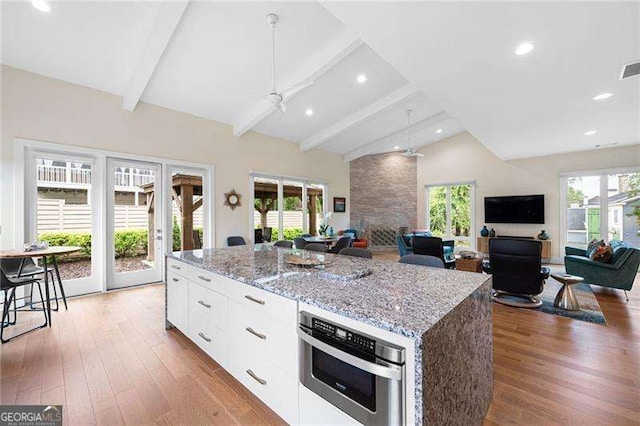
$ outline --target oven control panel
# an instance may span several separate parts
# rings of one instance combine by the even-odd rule
[[[332,339],[341,341],[366,353],[375,354],[375,340],[369,338],[347,329],[342,328],[330,323],[313,317],[312,322],[312,328],[313,330],[321,333],[327,337]]]

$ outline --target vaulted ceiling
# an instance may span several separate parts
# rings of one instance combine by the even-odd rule
[[[408,148],[406,109],[412,109],[412,146],[422,146],[467,130],[501,158],[516,158],[590,149],[598,145],[640,143],[640,77],[618,80],[621,66],[640,59],[640,6],[636,3],[355,3],[199,2],[182,0],[170,2],[52,2],[49,14],[38,11],[28,2],[2,2],[2,63],[44,75],[123,96],[123,108],[134,110],[139,100],[233,125],[236,137],[252,130],[299,143],[301,150],[320,149],[343,155],[347,161],[369,154]],[[271,32],[265,16],[274,12],[281,17],[276,29],[278,89],[309,79],[315,82],[286,99],[287,111],[283,114],[261,98],[271,91]],[[531,41],[536,49],[522,58],[512,53],[521,41]],[[614,97],[597,103],[591,98],[601,92],[613,92]],[[598,130],[594,136],[584,136],[586,130]]]

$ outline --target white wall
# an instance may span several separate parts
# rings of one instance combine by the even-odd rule
[[[133,113],[123,110],[121,97],[5,66],[1,66],[0,165],[2,196],[0,247],[7,248],[21,245],[23,241],[13,241],[14,216],[13,211],[13,167],[15,138],[20,138],[127,153],[215,165],[215,229],[217,246],[224,246],[228,235],[241,235],[251,239],[249,208],[249,172],[254,171],[324,180],[328,182],[328,201],[334,196],[349,197],[349,167],[339,156],[320,151],[300,152],[297,144],[250,131],[241,138],[234,138],[231,126],[141,102]],[[233,210],[223,206],[223,193],[233,188],[244,196],[242,206]],[[349,199],[346,213],[333,214],[331,221],[335,229],[348,227]]]
[[[476,233],[478,234],[484,223],[484,196],[545,194],[545,225],[522,225],[498,224],[493,226],[499,234],[525,236],[535,236],[544,228],[550,233],[552,240],[552,257],[557,258],[563,256],[563,250],[560,246],[560,184],[559,177],[562,172],[592,170],[640,165],[640,145],[636,145],[508,161],[501,160],[474,138],[471,134],[466,132],[424,147],[418,151],[425,156],[418,159],[418,227],[425,227],[425,201],[424,186],[428,184],[451,183],[476,180]]]

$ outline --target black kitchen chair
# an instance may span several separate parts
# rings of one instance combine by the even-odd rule
[[[427,255],[409,254],[402,257],[399,262],[405,264],[419,265],[424,266],[438,268],[445,268],[445,264],[439,257]]]
[[[44,274],[44,268],[36,265],[33,259],[34,258],[27,257],[23,258],[14,258],[2,259],[2,263],[1,266],[8,278],[31,278],[44,281],[43,272]],[[51,286],[52,287],[55,300],[55,304],[52,308],[53,311],[59,311],[59,300],[56,288],[56,283],[60,290],[60,291],[65,308],[67,311],[67,303],[66,296],[62,282],[59,280],[54,279],[54,268],[47,267],[47,273],[49,274]],[[33,288],[31,286],[30,293],[32,295]]]
[[[289,249],[293,248],[293,243],[292,241],[284,240],[281,240],[274,242],[273,246],[276,247],[289,248]]]
[[[298,249],[304,249],[307,244],[308,244],[306,240],[304,238],[300,237],[296,237],[295,239],[294,237],[294,244],[297,250]]]
[[[235,246],[246,245],[246,242],[244,238],[240,236],[229,236],[231,237],[227,237],[227,243],[229,247]]]
[[[262,230],[262,241],[265,242],[271,242],[272,236],[273,227],[264,227]]]
[[[339,238],[335,245],[329,250],[330,253],[337,254],[343,249],[346,248],[351,247],[353,240],[350,236],[344,236],[340,238]]]
[[[446,268],[450,269],[455,267],[455,258],[452,251],[451,256],[445,257],[444,243],[442,239],[438,237],[433,237],[421,236],[415,235],[412,239],[413,254],[422,255],[434,256],[441,259]]]
[[[328,252],[327,246],[325,244],[321,243],[308,243],[304,248],[304,250],[317,252],[326,253]]]
[[[373,258],[372,253],[372,252],[366,249],[360,248],[348,247],[341,250],[340,250],[339,254],[342,255],[354,257],[358,257],[362,258],[371,259]]]
[[[1,267],[4,263],[4,259],[0,265],[0,291],[4,292],[4,297],[2,313],[2,319],[0,325],[0,343],[6,343],[13,339],[31,331],[46,327],[48,323],[46,311],[43,306],[42,308],[34,309],[30,303],[22,307],[18,307],[18,301],[30,298],[28,296],[16,298],[16,288],[30,285],[37,285],[38,290],[40,297],[40,301],[44,303],[45,298],[43,296],[41,285],[39,280],[32,277],[14,278],[9,278]],[[44,316],[44,322],[43,324],[17,334],[9,338],[4,337],[5,328],[17,324],[17,313],[20,311],[42,311]],[[12,304],[14,317],[12,321],[10,316]]]

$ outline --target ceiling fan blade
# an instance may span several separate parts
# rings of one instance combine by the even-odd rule
[[[303,81],[283,89],[280,93],[283,97],[287,97],[292,95],[296,93],[313,84],[314,84],[314,81],[309,80],[307,81]]]

